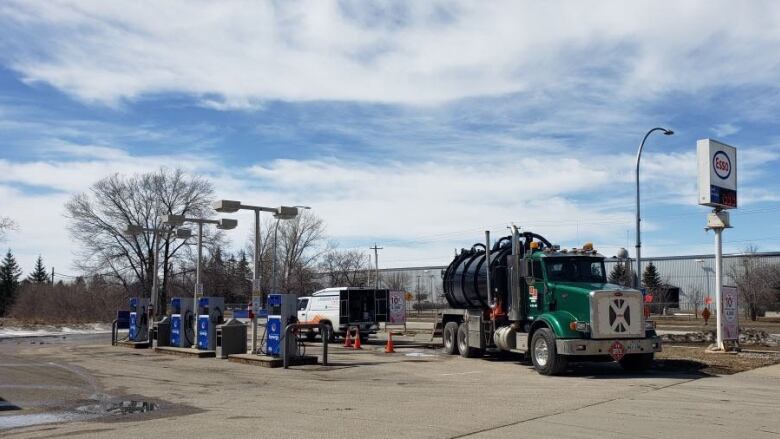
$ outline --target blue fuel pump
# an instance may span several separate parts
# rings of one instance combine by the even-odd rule
[[[223,314],[224,306],[224,298],[220,297],[202,297],[198,299],[197,314],[197,322],[198,326],[197,333],[197,348],[201,350],[216,350],[216,327],[224,322]]]
[[[268,315],[266,332],[267,330],[266,354],[272,356],[277,356],[281,355],[282,347],[282,343],[287,343],[287,353],[295,353],[296,345],[295,337],[284,337],[284,330],[287,325],[296,321],[297,317],[297,297],[292,294],[269,294],[267,301]]]
[[[173,297],[170,302],[171,316],[170,346],[179,347],[192,347],[194,342],[193,329],[195,315],[193,307],[193,298],[189,297]]]
[[[149,326],[148,325],[148,313],[150,301],[148,298],[133,297],[129,299],[130,311],[129,340],[133,342],[141,342],[148,341]]]

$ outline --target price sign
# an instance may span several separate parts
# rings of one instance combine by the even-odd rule
[[[699,204],[719,208],[728,209],[737,208],[737,157],[736,148],[711,139],[697,140],[698,181],[699,187]]]

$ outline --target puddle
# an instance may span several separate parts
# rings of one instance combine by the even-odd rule
[[[39,414],[13,415],[0,417],[0,430],[14,428],[32,426],[51,423],[66,422],[83,419],[83,417],[79,417],[78,415],[66,413],[40,413]]]
[[[120,416],[144,413],[156,410],[160,408],[159,404],[143,401],[126,400],[124,401],[109,401],[77,407],[73,412],[45,413],[5,416],[0,417],[0,430],[13,428],[34,426],[44,424],[83,421],[90,420],[108,416]]]
[[[145,413],[159,409],[159,404],[143,401],[124,400],[126,401],[108,402],[78,407],[76,410],[83,413],[96,414],[125,415],[132,414]]]

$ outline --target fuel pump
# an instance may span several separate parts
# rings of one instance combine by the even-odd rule
[[[130,308],[130,317],[129,340],[133,342],[141,342],[148,341],[149,327],[148,313],[150,302],[149,298],[132,297],[129,302]]]
[[[282,349],[282,343],[286,343],[286,351],[289,355],[293,355],[296,351],[296,338],[293,336],[285,336],[284,332],[286,325],[297,322],[297,297],[293,294],[269,294],[267,301],[268,309],[266,354],[272,356],[277,356],[281,355]]]
[[[198,299],[197,316],[197,322],[198,326],[197,335],[197,348],[201,350],[216,350],[216,326],[223,323],[224,298],[220,297],[202,297]]]
[[[193,329],[195,316],[193,308],[193,298],[189,297],[173,297],[170,303],[171,313],[170,346],[179,347],[191,347],[194,343]]]

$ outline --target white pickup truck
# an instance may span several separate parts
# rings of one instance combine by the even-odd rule
[[[331,334],[335,336],[343,336],[348,328],[357,328],[362,341],[367,339],[369,334],[376,333],[379,328],[379,323],[387,321],[388,290],[359,287],[345,287],[341,288],[329,288],[315,292],[310,296],[298,298],[298,320],[302,323],[325,323],[331,327]],[[306,334],[309,339],[313,339],[319,330],[309,330]]]

